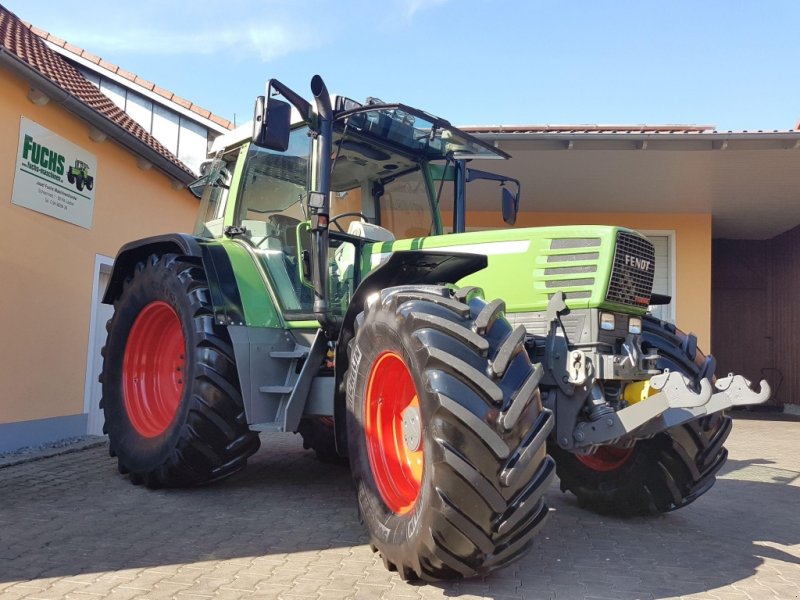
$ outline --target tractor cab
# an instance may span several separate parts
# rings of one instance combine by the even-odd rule
[[[365,248],[399,240],[414,240],[444,233],[440,207],[445,189],[455,197],[445,199],[456,208],[454,213],[463,215],[465,181],[487,175],[503,183],[515,181],[465,167],[466,161],[477,158],[507,158],[506,154],[435,116],[401,104],[374,103],[363,106],[340,97],[332,120],[330,147],[324,146],[312,123],[301,120],[288,127],[280,143],[269,142],[258,130],[248,138],[222,148],[194,188],[203,188],[202,203],[195,236],[237,239],[247,245],[266,273],[285,319],[292,321],[315,320],[314,299],[327,296],[326,312],[335,318],[343,315],[362,277],[373,265],[363,262]],[[515,196],[505,189],[502,196],[511,223],[515,214],[519,191]],[[314,254],[320,252],[314,240],[323,229],[327,238],[321,262]],[[326,192],[320,192],[320,162],[329,174]],[[315,265],[323,265],[325,283],[315,281]],[[280,127],[274,121],[267,122],[266,128]]]

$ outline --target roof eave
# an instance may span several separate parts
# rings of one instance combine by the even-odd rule
[[[4,47],[0,46],[0,63],[28,81],[47,96],[121,145],[143,158],[171,178],[186,186],[197,177],[173,163],[145,143],[134,136],[119,125],[58,85]]]
[[[631,149],[646,149],[648,143],[671,145],[680,145],[683,150],[687,148],[725,150],[731,142],[739,149],[800,149],[800,131],[779,131],[777,132],[707,132],[661,133],[625,132],[609,133],[575,132],[533,132],[525,133],[503,132],[489,132],[473,133],[477,137],[497,142],[512,141],[563,142],[563,147],[574,149],[574,143],[590,141],[597,143],[607,142],[610,147],[619,148],[620,143],[628,143]],[[558,149],[556,144],[550,149]]]

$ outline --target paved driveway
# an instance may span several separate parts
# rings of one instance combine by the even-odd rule
[[[222,484],[188,491],[151,491],[131,485],[120,476],[103,446],[0,469],[0,600],[46,598],[109,599],[208,598],[384,599],[438,598],[545,599],[628,598],[800,599],[800,423],[737,419],[728,447],[732,453],[721,479],[709,493],[688,508],[657,518],[613,519],[584,512],[555,485],[548,495],[552,515],[532,552],[524,560],[490,577],[440,585],[409,585],[385,570],[367,546],[356,512],[347,469],[320,463],[291,435],[269,435],[248,469]]]

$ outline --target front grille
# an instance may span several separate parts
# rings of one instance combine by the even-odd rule
[[[609,286],[606,297],[607,301],[632,306],[645,308],[649,305],[653,285],[655,262],[655,253],[653,245],[647,240],[639,236],[627,232],[619,231],[617,236],[614,260]]]

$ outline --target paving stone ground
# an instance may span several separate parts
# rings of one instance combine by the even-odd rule
[[[657,518],[617,519],[597,516],[580,509],[572,496],[560,493],[556,483],[548,494],[551,516],[532,552],[518,563],[489,577],[438,585],[409,584],[384,569],[380,559],[370,551],[358,520],[347,468],[319,463],[293,435],[269,435],[247,469],[225,482],[195,490],[152,491],[132,485],[118,473],[104,446],[0,468],[0,600],[35,599],[236,599],[240,598],[331,599],[584,599],[609,600],[682,598],[724,600],[800,599],[800,422],[737,419],[729,442],[730,458],[714,489],[689,507]]]

